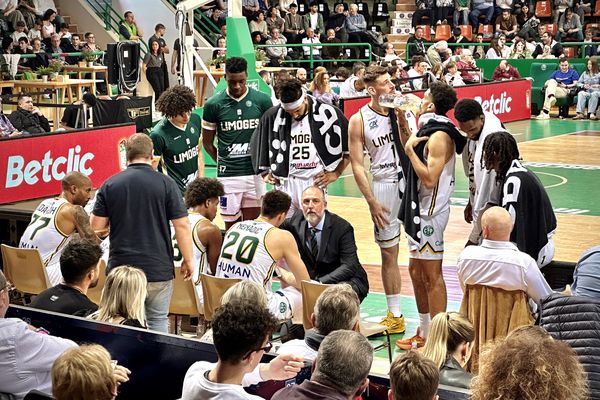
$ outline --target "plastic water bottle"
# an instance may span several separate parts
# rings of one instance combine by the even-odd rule
[[[417,96],[413,94],[403,94],[399,92],[394,92],[396,93],[383,94],[379,96],[379,104],[384,107],[393,109],[397,108],[406,111],[410,111],[416,114],[420,109],[422,100]]]

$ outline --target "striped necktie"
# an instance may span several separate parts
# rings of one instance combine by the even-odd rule
[[[318,229],[313,227],[310,228],[310,238],[309,243],[311,252],[315,259],[317,258],[318,253],[319,249],[317,240],[316,235],[318,231]]]

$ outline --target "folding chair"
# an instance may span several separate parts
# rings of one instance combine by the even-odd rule
[[[544,18],[551,17],[552,15],[552,6],[550,1],[548,0],[540,0],[542,1],[537,1],[535,7],[535,16],[539,18],[541,17]]]
[[[175,326],[174,333],[177,334],[180,326],[180,320],[178,320],[178,316],[196,316],[202,313],[199,307],[195,289],[192,280],[184,281],[181,272],[181,268],[175,268],[175,277],[173,285],[173,291],[169,308],[169,314],[174,315],[175,319]]]
[[[204,317],[206,321],[212,321],[215,310],[220,306],[223,294],[232,286],[241,281],[241,279],[236,279],[220,278],[205,274],[201,274],[201,281],[204,298]]]
[[[36,295],[49,288],[50,284],[47,273],[39,253],[37,249],[25,249],[17,248],[2,244],[1,249],[4,271],[6,277],[15,287],[17,291],[27,295]]]
[[[436,25],[435,35],[435,39],[436,43],[437,41],[448,40],[451,36],[451,29],[450,25],[446,24]]]
[[[105,261],[101,259],[99,262],[99,276],[97,285],[93,288],[89,288],[87,293],[87,297],[93,302],[98,305],[100,304],[102,290],[105,284],[106,278],[106,265]]]
[[[473,34],[472,27],[471,25],[460,25],[459,27],[461,30],[461,34],[470,42],[472,42],[473,38]]]

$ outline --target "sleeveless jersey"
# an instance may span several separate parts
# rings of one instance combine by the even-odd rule
[[[24,232],[19,245],[20,248],[37,248],[45,266],[47,266],[59,263],[61,253],[65,246],[71,239],[73,235],[68,235],[60,231],[57,226],[56,218],[60,209],[70,202],[63,198],[54,198],[45,200],[37,207],[32,216],[32,220]]]
[[[306,116],[300,121],[292,121],[290,136],[291,135],[289,159],[289,171],[288,176],[306,179],[311,178],[323,170],[323,166],[317,152],[314,144],[312,138],[308,116]]]
[[[370,170],[374,181],[394,181],[398,180],[398,175],[401,170],[399,159],[393,138],[390,118],[375,111],[368,105],[368,104],[360,108],[359,112],[362,121],[362,125],[365,147],[369,154],[371,163]]]
[[[418,187],[420,206],[420,214],[424,216],[434,216],[443,211],[447,210],[450,205],[450,198],[454,192],[455,182],[455,152],[450,159],[444,166],[442,172],[436,185],[433,189],[427,189],[419,179]],[[427,149],[425,152],[425,163],[427,160]]]
[[[246,93],[241,99],[235,99],[229,96],[225,89],[208,99],[204,106],[202,121],[202,127],[211,130],[216,130],[217,143],[217,171],[218,177],[228,177],[254,175],[251,159],[250,139],[262,116],[272,105],[271,98],[267,95],[249,87]]]
[[[265,245],[265,238],[269,231],[275,227],[267,222],[253,221],[243,221],[235,224],[231,227],[225,236],[221,253],[217,265],[216,277],[239,278],[252,281],[261,284],[269,294],[271,291],[271,285],[270,283],[276,262],[271,256]]]
[[[196,114],[192,113],[189,121],[184,130],[178,128],[171,123],[167,118],[163,118],[151,131],[150,136],[153,142],[154,151],[154,155],[162,157],[159,167],[162,172],[166,169],[167,174],[176,182],[182,194],[185,192],[187,185],[197,177],[198,169],[198,154],[199,148],[198,144],[200,135],[201,125],[200,117]]]

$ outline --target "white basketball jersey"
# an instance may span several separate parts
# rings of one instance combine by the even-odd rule
[[[393,137],[391,125],[391,121],[388,115],[383,115],[375,111],[368,104],[360,108],[359,112],[363,123],[363,134],[366,148],[369,154],[371,162],[370,169],[374,181],[396,181],[401,170],[399,159]]]
[[[275,228],[270,223],[258,221],[243,221],[235,224],[230,228],[225,236],[220,256],[217,265],[216,277],[238,278],[255,282],[265,287],[268,293],[271,292],[271,279],[276,262],[271,256],[265,245],[265,238],[269,231]]]
[[[290,136],[289,171],[288,176],[306,179],[312,178],[323,170],[323,166],[319,157],[312,139],[308,116],[306,116],[300,121],[292,121]]]
[[[56,218],[60,209],[70,202],[63,198],[54,198],[45,200],[37,207],[32,216],[32,220],[24,232],[19,245],[20,248],[37,248],[45,266],[47,266],[59,263],[61,253],[65,246],[71,239],[73,235],[68,235],[60,231],[57,226]]]
[[[455,182],[455,152],[452,156],[450,159],[444,166],[436,186],[432,189],[427,189],[419,179],[418,187],[420,206],[420,214],[424,216],[434,216],[450,207],[450,198],[454,192]],[[427,148],[425,151],[425,163],[427,160]]]

